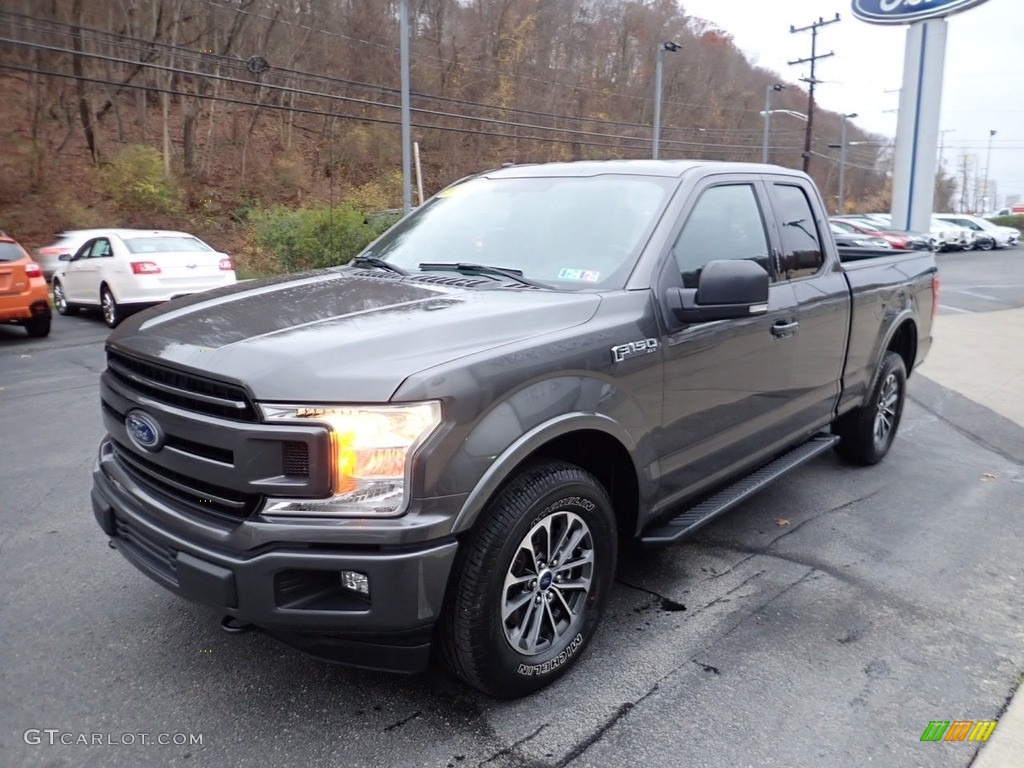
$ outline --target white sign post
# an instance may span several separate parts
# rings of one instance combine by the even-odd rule
[[[873,24],[910,24],[906,39],[904,74],[899,107],[891,210],[894,227],[929,232],[934,194],[941,100],[947,30],[946,17],[979,5],[988,0],[852,0],[852,11],[857,18]]]
[[[907,31],[903,80],[898,117],[891,211],[894,228],[926,232],[931,229],[930,221],[934,195],[942,88],[947,32],[947,23],[944,18],[913,23]]]

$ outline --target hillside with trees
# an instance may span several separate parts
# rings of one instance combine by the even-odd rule
[[[360,239],[374,235],[365,215],[401,205],[398,0],[385,0],[6,0],[0,13],[0,86],[4,95],[4,129],[0,137],[0,226],[35,247],[61,229],[117,225],[190,229],[238,257],[248,273],[262,273],[344,260]],[[412,136],[419,143],[426,196],[467,174],[507,162],[650,157],[656,49],[667,40],[682,46],[664,59],[661,157],[760,161],[765,90],[781,77],[749,63],[727,32],[687,13],[681,0],[410,0]],[[848,210],[887,207],[890,148],[884,140],[850,125],[845,198]],[[833,210],[837,199],[840,115],[817,110],[810,169]],[[772,121],[771,162],[793,167],[801,166],[805,123],[781,115]],[[773,96],[773,108],[807,111],[807,93],[792,82]],[[281,235],[323,252],[281,264]],[[343,244],[334,237],[340,219],[358,235]]]

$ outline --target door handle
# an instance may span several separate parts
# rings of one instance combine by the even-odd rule
[[[785,338],[793,335],[797,330],[799,325],[799,321],[792,321],[788,322],[784,321],[778,321],[771,326],[771,334],[777,338]]]

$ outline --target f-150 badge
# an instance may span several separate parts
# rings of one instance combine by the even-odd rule
[[[610,351],[612,356],[613,362],[617,363],[622,362],[628,359],[656,352],[659,347],[659,342],[657,339],[650,338],[613,346]]]

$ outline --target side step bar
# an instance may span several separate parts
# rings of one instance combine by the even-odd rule
[[[721,514],[742,502],[782,476],[831,448],[840,439],[836,435],[820,433],[810,439],[693,507],[666,521],[655,525],[641,536],[640,543],[647,547],[656,547],[671,544],[691,534]]]

